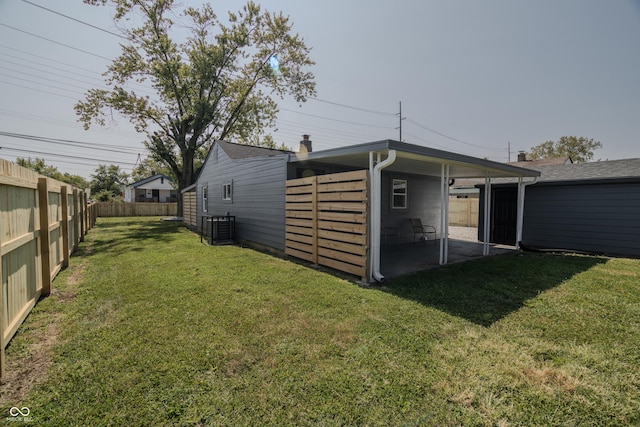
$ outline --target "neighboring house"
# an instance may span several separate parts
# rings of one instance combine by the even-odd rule
[[[449,152],[388,140],[316,152],[312,152],[310,140],[305,136],[298,153],[217,141],[212,146],[194,186],[184,192],[196,192],[196,228],[202,223],[202,219],[212,216],[235,216],[237,240],[266,247],[359,276],[368,281],[384,279],[384,271],[380,272],[382,229],[393,229],[395,243],[414,242],[409,219],[420,218],[425,225],[433,225],[436,229],[436,238],[440,239],[440,264],[447,264],[448,254],[448,222],[446,218],[451,180],[463,178],[518,177],[537,177],[539,172]]]
[[[537,165],[527,161],[527,166],[541,172],[540,176],[536,182],[526,187],[526,202],[524,206],[524,224],[521,242],[524,247],[564,250],[640,257],[640,158],[586,163],[548,164]],[[514,181],[497,179],[491,186],[493,204],[490,225],[491,242],[504,243],[511,240],[516,233],[516,187]],[[483,223],[483,201],[484,187],[480,186],[481,195],[480,224]],[[484,232],[480,226],[479,236]]]
[[[125,202],[152,202],[156,203],[175,202],[177,193],[173,186],[172,179],[162,174],[156,174],[148,178],[140,180],[125,187]]]

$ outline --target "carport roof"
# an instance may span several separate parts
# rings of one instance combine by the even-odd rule
[[[450,178],[483,178],[488,174],[492,177],[539,177],[540,172],[533,170],[441,150],[390,140],[380,141],[339,148],[308,153],[297,153],[291,155],[290,162],[303,164],[310,163],[323,163],[332,165],[363,169],[369,169],[369,152],[380,153],[385,155],[391,150],[396,150],[397,156],[396,161],[385,169],[385,171],[433,176],[441,176],[441,164],[450,165]]]

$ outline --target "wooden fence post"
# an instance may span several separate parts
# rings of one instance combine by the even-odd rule
[[[69,232],[68,209],[68,191],[66,186],[61,186],[60,192],[61,196],[62,218],[61,228],[63,247],[63,257],[62,268],[68,267],[69,263]]]
[[[41,295],[46,296],[50,295],[51,285],[50,247],[49,216],[48,189],[47,178],[39,178],[38,181],[39,218],[40,222],[40,251],[42,278],[42,288]]]
[[[73,214],[74,220],[74,237],[73,250],[74,252],[78,249],[80,229],[80,224],[79,211],[78,190],[74,187],[73,192],[74,210]]]
[[[88,232],[90,228],[89,221],[89,214],[88,199],[87,194],[84,190],[82,193],[83,195],[83,205],[85,214],[84,229],[85,236]]]
[[[80,225],[79,230],[79,241],[84,243],[85,227],[85,214],[86,206],[84,198],[85,192],[81,191],[78,193],[79,211],[79,221]]]
[[[1,261],[2,257],[1,244],[0,246],[0,379],[4,378],[5,374],[5,342],[4,338],[6,325],[5,324],[5,315],[6,305],[4,297],[4,291],[2,288],[2,280],[3,274]]]

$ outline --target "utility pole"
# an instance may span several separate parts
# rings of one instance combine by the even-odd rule
[[[511,158],[510,156],[511,154],[510,141],[508,141],[508,162],[511,162]]]
[[[399,105],[399,113],[397,114],[399,118],[399,127],[395,129],[399,129],[399,141],[402,142],[402,121],[406,118],[402,116],[402,104],[400,100]]]

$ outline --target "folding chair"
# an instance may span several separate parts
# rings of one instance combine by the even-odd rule
[[[435,227],[428,225],[423,225],[420,218],[412,218],[408,221],[410,221],[412,230],[414,237],[414,244],[419,236],[422,242],[423,241],[429,240],[428,236],[432,236],[435,246],[436,242],[436,231]]]

